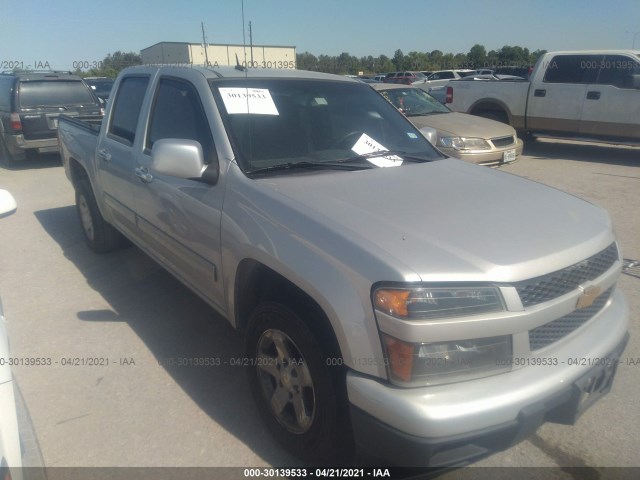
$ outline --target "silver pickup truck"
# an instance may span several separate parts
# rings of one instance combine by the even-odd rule
[[[103,253],[121,246],[123,236],[148,253],[245,334],[247,368],[258,409],[274,436],[294,453],[310,462],[344,461],[356,446],[383,462],[413,466],[461,464],[515,444],[547,420],[569,424],[611,388],[618,358],[626,345],[629,314],[624,297],[616,287],[622,259],[609,216],[603,209],[560,191],[514,176],[443,156],[390,103],[365,84],[347,78],[309,72],[185,67],[132,67],[119,75],[104,119],[100,127],[61,116],[58,135],[66,173],[75,188],[78,216],[90,249]]]

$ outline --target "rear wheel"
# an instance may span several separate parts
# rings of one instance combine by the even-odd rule
[[[15,165],[16,161],[11,153],[7,147],[6,147],[4,139],[2,138],[2,134],[0,134],[0,162],[7,166]]]
[[[246,341],[246,352],[249,360],[252,391],[262,418],[275,438],[294,454],[303,459],[315,462],[341,462],[350,460],[351,444],[348,416],[346,412],[346,400],[341,385],[344,381],[343,370],[328,366],[328,357],[322,350],[311,331],[296,312],[283,304],[272,302],[266,302],[259,305],[252,314]]]
[[[88,179],[82,179],[76,183],[76,208],[86,242],[90,249],[96,253],[106,253],[117,249],[123,245],[124,241],[124,237],[112,226],[105,220],[99,210],[92,188]]]

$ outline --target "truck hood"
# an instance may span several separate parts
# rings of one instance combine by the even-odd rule
[[[401,266],[414,272],[424,281],[479,281],[512,282],[541,275],[576,263],[609,245],[614,239],[610,218],[604,210],[569,194],[517,176],[450,158],[428,163],[350,172],[327,172],[266,178],[258,181],[285,197],[282,201],[299,211],[308,212],[309,223],[319,223],[371,252],[390,265]]]
[[[511,126],[492,120],[472,115],[457,112],[434,114],[423,116],[411,116],[407,118],[420,129],[426,127],[434,128],[438,131],[439,136],[448,135],[487,139],[511,135],[515,135],[515,131]]]

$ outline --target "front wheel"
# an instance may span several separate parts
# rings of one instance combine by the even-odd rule
[[[315,462],[348,461],[351,448],[351,443],[346,412],[346,399],[342,393],[341,383],[344,379],[342,373],[334,367],[329,368],[327,359],[311,331],[295,311],[282,304],[267,302],[258,306],[252,315],[246,342],[246,351],[250,366],[250,380],[253,394],[260,413],[272,434],[290,451],[298,457]]]
[[[104,219],[98,207],[92,188],[88,179],[81,179],[76,186],[76,208],[86,242],[90,249],[96,253],[106,253],[117,249],[123,245],[124,239],[122,235],[111,225]]]

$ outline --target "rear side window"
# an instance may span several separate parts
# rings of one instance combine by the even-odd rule
[[[111,122],[108,133],[125,141],[130,144],[134,143],[137,123],[149,80],[149,77],[126,77],[121,81],[111,116]]]
[[[595,83],[600,64],[603,58],[601,55],[556,55],[549,61],[544,61],[542,65],[545,70],[544,82],[549,83],[561,83],[584,84]]]
[[[4,77],[0,76],[0,110],[7,111],[11,111],[11,95],[13,90],[13,86],[15,79],[14,77]]]
[[[74,81],[58,80],[50,81],[22,81],[19,85],[19,104],[21,108],[51,107],[77,105],[95,105],[96,101],[84,83],[80,81]]]
[[[206,159],[212,146],[212,137],[207,119],[200,99],[194,87],[189,83],[175,79],[163,78],[159,84],[153,109],[147,140],[146,148],[152,148],[155,141],[167,138],[185,139],[198,141],[201,145]]]
[[[633,75],[640,74],[640,64],[629,57],[618,55],[607,55],[601,63],[597,84],[612,85],[620,88],[629,89],[633,89]]]

